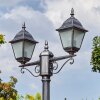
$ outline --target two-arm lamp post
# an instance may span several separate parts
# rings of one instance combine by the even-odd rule
[[[69,55],[57,57],[54,57],[53,53],[49,51],[48,47],[48,43],[46,40],[45,43],[44,51],[39,55],[40,59],[36,61],[30,63],[26,63],[29,62],[31,60],[33,52],[35,48],[36,43],[38,43],[39,42],[35,41],[31,34],[27,31],[26,32],[25,22],[23,26],[22,25],[22,30],[16,35],[12,41],[10,41],[11,44],[13,49],[14,55],[16,60],[22,64],[18,67],[21,67],[21,72],[25,72],[23,70],[25,69],[31,73],[32,75],[36,77],[41,76],[42,78],[42,85],[43,83],[42,92],[42,100],[50,100],[50,78],[53,74],[57,74],[69,60],[72,60],[71,64],[72,63],[74,62],[73,57],[75,56],[74,53],[78,52],[81,47],[85,34],[87,31],[87,30],[83,28],[82,24],[74,17],[74,10],[72,7],[71,12],[71,17],[67,19],[59,29],[57,29],[55,30],[59,32],[59,34],[63,49],[68,53],[69,53]],[[38,75],[37,76],[33,74],[30,70],[25,67],[30,66],[32,65],[35,65],[35,71]],[[68,59],[67,60],[58,70],[58,65],[55,61],[62,60],[64,59]],[[57,64],[57,66],[54,66],[54,62],[55,63]],[[54,70],[57,70],[55,73]]]

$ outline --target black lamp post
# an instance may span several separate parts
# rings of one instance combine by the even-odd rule
[[[64,50],[69,53],[69,55],[57,57],[54,57],[53,53],[48,50],[48,43],[49,42],[45,41],[45,45],[44,50],[40,55],[40,59],[36,61],[29,63],[25,63],[27,62],[31,59],[36,43],[38,43],[38,42],[34,40],[31,34],[25,30],[25,23],[22,27],[22,30],[18,33],[12,41],[9,42],[13,45],[12,46],[13,50],[16,60],[22,64],[22,65],[18,66],[21,67],[21,71],[22,73],[24,72],[23,70],[25,69],[31,73],[32,75],[36,77],[41,76],[42,78],[42,85],[43,83],[42,92],[42,100],[50,100],[50,77],[54,74],[55,74],[59,73],[66,63],[70,60],[73,60],[69,63],[73,64],[74,60],[73,57],[75,56],[74,53],[78,52],[81,47],[85,33],[88,31],[84,29],[82,25],[74,16],[74,10],[72,7],[71,13],[71,17],[67,19],[59,29],[56,30],[59,32],[59,33],[62,45]],[[35,65],[35,71],[38,75],[37,76],[33,74],[30,70],[25,67],[30,66],[32,65]],[[57,61],[62,60],[64,59],[67,59],[65,63],[58,69],[58,66]],[[56,66],[53,65],[56,64]]]

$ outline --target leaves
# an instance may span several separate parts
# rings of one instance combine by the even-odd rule
[[[41,100],[41,94],[39,93],[37,93],[35,97],[35,100]]]
[[[4,44],[5,43],[5,39],[3,34],[0,34],[0,44]]]
[[[97,36],[93,38],[93,46],[92,50],[93,48],[91,59],[91,65],[93,65],[92,69],[94,72],[98,72],[96,71],[100,72],[100,36]]]
[[[35,96],[28,94],[27,94],[24,96],[17,95],[17,100],[42,100],[41,95],[40,93],[36,93],[36,95]]]
[[[17,81],[17,79],[16,78],[12,76],[11,78],[10,76],[11,80],[10,81],[6,83],[1,81],[0,82],[0,100],[18,100],[16,98],[17,94],[17,90],[15,89],[14,88]],[[1,80],[1,79],[0,78],[0,80]]]
[[[25,100],[34,100],[34,96],[28,94],[25,96]]]
[[[41,99],[41,95],[42,94],[38,93],[34,96],[29,94],[24,95],[26,96],[19,95],[16,89],[15,88],[16,82],[17,84],[17,79],[15,77],[11,76],[10,79],[10,81],[8,82],[2,82],[1,78],[0,81],[0,100],[43,100]]]

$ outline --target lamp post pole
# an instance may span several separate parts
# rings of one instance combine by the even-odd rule
[[[30,63],[20,65],[19,67],[21,67],[21,72],[24,73],[23,69],[24,70],[25,69],[29,71],[32,75],[36,77],[40,76],[42,77],[42,81],[41,79],[42,83],[42,100],[50,100],[50,81],[51,81],[50,77],[54,74],[55,74],[59,73],[66,63],[71,60],[70,64],[73,64],[74,62],[74,61],[73,57],[77,55],[70,55],[66,56],[54,57],[53,53],[50,51],[49,51],[48,47],[48,43],[49,42],[45,41],[44,51],[40,53],[40,59],[37,61]],[[36,74],[37,73],[39,74],[36,76],[32,73],[31,72],[30,70],[25,67],[31,66],[32,65],[36,65],[35,70]],[[67,60],[62,66],[59,70],[58,68],[58,65],[56,61],[63,60],[63,59],[67,59]],[[53,66],[54,62],[56,65],[57,66]],[[56,72],[52,72],[55,70],[57,70]],[[39,70],[38,68],[39,66]]]
[[[70,55],[66,56],[54,57],[53,53],[48,50],[48,43],[49,42],[45,41],[44,51],[40,54],[40,60],[30,63],[20,65],[19,67],[21,67],[21,72],[24,73],[23,69],[24,70],[25,69],[29,71],[32,75],[36,77],[40,76],[42,77],[42,81],[41,79],[42,83],[42,100],[50,100],[50,81],[51,81],[50,77],[54,74],[55,74],[59,73],[66,63],[70,60],[71,60],[70,64],[73,64],[74,62],[74,61],[73,57],[77,55]],[[35,70],[36,73],[40,73],[36,76],[32,73],[31,72],[30,70],[25,67],[31,66],[32,65],[36,65]],[[69,59],[62,65],[63,66],[58,70],[58,64],[57,63],[56,61],[62,60],[65,59]],[[54,62],[56,65],[57,66],[53,66]],[[55,70],[59,71],[56,72],[52,72]],[[39,70],[38,68],[39,66]]]
[[[40,55],[40,67],[41,65],[40,69],[41,67],[40,74],[42,77],[42,100],[50,100],[50,80],[51,82],[50,77],[52,74],[52,65],[49,60],[49,59],[53,57],[53,55],[48,49],[48,43],[49,42],[45,41],[45,45],[44,50]]]
[[[50,100],[50,80],[51,82],[50,77],[47,76],[43,76],[42,79],[42,100]]]

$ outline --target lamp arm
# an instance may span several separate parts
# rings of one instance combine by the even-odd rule
[[[59,73],[66,63],[70,60],[71,60],[73,61],[69,63],[72,64],[74,63],[74,61],[73,57],[77,55],[68,55],[66,56],[54,57],[48,60],[53,64],[54,64],[55,62],[56,66],[53,66],[53,70],[57,70],[58,69],[58,65],[56,61],[63,60],[64,59],[68,59],[61,67],[58,71],[53,73],[54,74],[55,74]],[[37,77],[40,75],[38,74],[39,75],[35,75],[28,69],[26,67],[34,65],[36,65],[35,68],[35,73],[40,73],[40,60],[39,60],[29,63],[18,66],[21,67],[21,73],[25,73],[24,72],[23,70],[27,70],[32,76]],[[38,68],[39,68],[39,69],[38,70]],[[52,69],[52,68],[51,67],[51,69]]]
[[[39,65],[40,64],[40,60],[35,61],[30,63],[20,65],[19,67],[27,67],[25,66],[29,67],[27,66]]]
[[[53,73],[54,74],[56,74],[60,72],[66,63],[70,61],[71,60],[73,60],[69,63],[72,64],[74,63],[74,59],[72,57],[70,58],[66,61],[64,63],[58,71]],[[56,61],[57,66],[55,67],[57,68],[53,67],[54,70],[56,70],[58,69],[58,65]]]
[[[50,60],[51,62],[54,61],[62,60],[68,58],[70,58],[75,56],[77,55],[66,55],[68,56],[63,56],[51,58]],[[25,66],[29,67],[27,66],[39,65],[40,64],[40,60],[35,61],[30,63],[20,65],[19,67],[27,67]]]
[[[54,57],[49,60],[51,61],[57,61],[70,58],[77,56],[75,55],[68,55],[66,56]]]
[[[37,77],[41,75],[37,74],[39,75],[34,75],[30,70],[24,67],[21,68],[21,73],[24,74],[26,72],[23,70],[27,70],[32,76]],[[35,68],[35,73],[40,73],[40,70],[36,68],[39,68],[41,66],[36,65]]]

